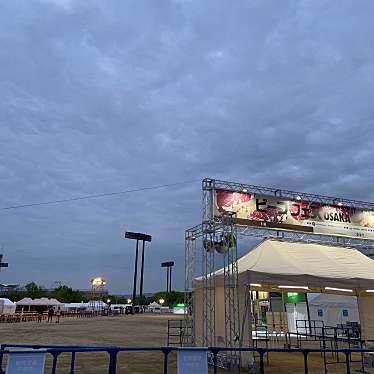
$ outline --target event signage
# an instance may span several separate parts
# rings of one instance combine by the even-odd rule
[[[10,352],[8,358],[7,366],[6,370],[6,374],[44,374],[45,356],[45,350],[40,351],[36,351],[14,352]]]
[[[368,239],[374,239],[374,211],[367,210],[336,205],[327,205],[319,203],[300,200],[283,199],[278,197],[254,194],[245,192],[236,192],[220,189],[216,189],[214,199],[214,213],[215,217],[220,217],[223,212],[236,212],[236,224],[246,226],[255,226],[272,228],[293,231],[300,231],[312,233],[339,236],[345,236]]]
[[[178,350],[177,367],[178,365],[178,374],[208,374],[208,360],[207,353],[208,355],[208,350],[204,348],[182,348]]]

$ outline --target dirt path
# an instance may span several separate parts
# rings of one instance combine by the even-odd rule
[[[180,318],[166,315],[143,314],[143,315],[111,317],[100,317],[89,319],[82,319],[72,318],[62,319],[60,324],[44,322],[40,324],[34,322],[10,324],[0,324],[1,343],[21,343],[44,344],[75,345],[102,346],[165,346],[167,335],[167,319]],[[157,352],[125,352],[118,355],[118,374],[137,374],[162,373],[163,363],[162,354]],[[276,354],[272,353],[265,373],[285,374],[290,373],[294,374],[303,373],[303,362],[301,354]],[[83,353],[77,355],[76,374],[90,374],[107,373],[108,363],[108,353]],[[310,373],[323,373],[323,362],[320,355],[315,355],[309,359],[310,365]],[[58,374],[69,373],[70,356],[60,355],[58,367]],[[328,373],[345,373],[345,365],[330,365]],[[176,355],[171,353],[169,368],[171,374],[176,373]],[[46,373],[50,373],[50,361],[49,359]],[[359,365],[355,364],[352,369],[357,369]],[[242,371],[243,374],[249,371]]]

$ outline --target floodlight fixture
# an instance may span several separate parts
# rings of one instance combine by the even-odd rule
[[[91,280],[91,284],[93,288],[95,288],[102,287],[106,285],[106,282],[104,278],[102,277],[96,277],[92,279]]]

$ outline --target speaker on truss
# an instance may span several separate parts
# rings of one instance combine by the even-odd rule
[[[216,251],[221,254],[222,254],[226,253],[229,247],[228,246],[228,241],[226,235],[222,234],[219,241],[214,242],[214,246]]]
[[[204,248],[207,252],[211,252],[214,251],[214,244],[213,240],[205,238],[203,241],[203,244]]]

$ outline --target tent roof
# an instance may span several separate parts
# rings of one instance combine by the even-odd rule
[[[15,303],[13,303],[10,299],[6,298],[0,298],[1,301],[4,301],[4,305],[15,305]]]
[[[326,292],[325,287],[350,289],[358,291],[369,289],[374,289],[374,261],[353,248],[283,240],[267,239],[258,244],[254,249],[238,260],[239,284],[249,284],[254,283],[274,287],[282,286],[303,287],[308,287],[319,292]],[[216,286],[223,285],[223,268],[216,272]],[[195,279],[195,286],[202,287],[202,278]]]
[[[156,302],[153,302],[149,304],[149,307],[153,307],[157,308],[158,306],[158,308],[162,306]]]
[[[16,303],[19,306],[46,306],[50,305],[54,306],[58,305],[62,305],[58,300],[54,299],[49,299],[44,297],[39,299],[24,298]]]
[[[63,305],[67,308],[85,308],[89,306],[89,304],[87,303],[66,303]]]

